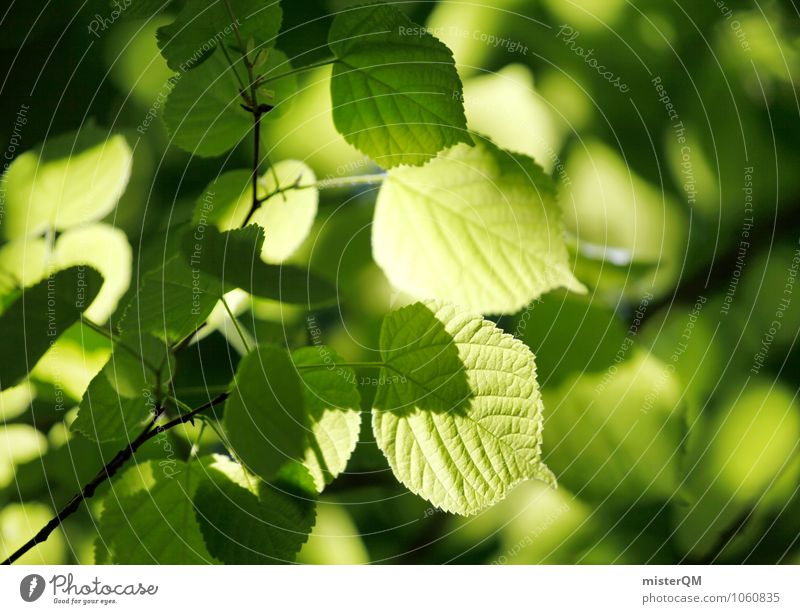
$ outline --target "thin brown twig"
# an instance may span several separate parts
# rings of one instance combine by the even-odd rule
[[[81,502],[92,497],[99,486],[112,477],[134,454],[144,443],[163,432],[181,424],[191,421],[198,414],[224,401],[228,397],[228,393],[222,393],[210,401],[162,425],[155,425],[163,410],[159,410],[142,433],[125,448],[119,451],[96,475],[93,479],[86,484],[80,492],[72,497],[69,501],[38,533],[0,564],[5,565],[11,564],[37,545],[46,541],[52,532],[61,525],[64,520],[73,514],[79,509]]]

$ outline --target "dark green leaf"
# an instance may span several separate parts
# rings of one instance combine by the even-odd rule
[[[307,539],[315,521],[315,494],[281,478],[274,484],[268,484],[249,474],[238,464],[221,458],[210,467],[209,480],[200,485],[194,498],[196,517],[209,552],[215,557],[227,564],[255,564],[291,562],[302,545]]]
[[[155,388],[164,386],[170,377],[171,365],[166,359],[168,348],[162,341],[145,334],[138,336],[125,336],[120,341],[125,347],[118,345],[105,367],[91,382],[81,402],[77,417],[70,428],[95,441],[133,441],[141,432],[143,427],[154,418],[155,404]]]
[[[159,29],[157,33],[158,45],[172,70],[184,72],[196,66],[210,55],[220,43],[231,45],[237,41],[236,28],[243,41],[251,37],[259,44],[273,45],[282,21],[282,12],[278,0],[187,0],[182,9],[173,22]],[[227,10],[226,3],[230,5],[231,13]]]
[[[211,226],[199,226],[193,234],[186,234],[183,241],[184,254],[193,270],[197,269],[223,282],[225,289],[240,288],[255,296],[300,305],[319,305],[336,301],[336,288],[328,282],[310,272],[291,265],[269,265],[260,260],[264,238],[264,230],[252,223],[245,228],[220,233],[217,229]]]
[[[221,288],[218,281],[199,270],[192,270],[181,255],[175,255],[165,263],[163,267],[145,274],[141,286],[126,308],[120,327],[122,331],[129,332],[138,330],[151,333],[170,342],[176,342],[190,334],[207,319],[222,294]]]
[[[103,279],[95,270],[88,267],[73,267],[61,271],[21,293],[5,310],[0,317],[0,336],[6,349],[0,355],[0,390],[13,386],[29,372],[59,336],[78,320],[100,291]]]
[[[202,564],[215,562],[207,550],[194,515],[193,497],[207,470],[201,462],[186,463],[173,461],[150,461],[131,466],[113,483],[110,491],[104,500],[104,507],[98,526],[97,557],[98,561],[121,562],[128,564]]]
[[[225,405],[224,412],[224,427],[229,443],[236,455],[250,471],[266,480],[272,480],[287,462],[301,459],[305,453],[308,419],[305,409],[300,379],[287,351],[277,347],[261,346],[250,353],[240,362],[234,382],[233,390]]]

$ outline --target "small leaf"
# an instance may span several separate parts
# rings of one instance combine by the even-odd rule
[[[77,265],[87,265],[100,272],[104,281],[99,294],[86,310],[86,317],[96,323],[105,322],[116,308],[119,300],[130,284],[132,256],[131,248],[124,232],[107,224],[97,223],[68,229],[59,235],[54,246],[45,237],[23,237],[10,242],[0,247],[0,296],[10,292],[16,286],[31,286],[44,279],[46,275]]]
[[[156,410],[154,391],[159,384],[163,387],[169,380],[172,369],[170,363],[165,362],[168,348],[163,342],[149,335],[123,337],[121,341],[126,347],[118,345],[108,362],[98,375],[92,380],[81,401],[77,417],[71,425],[71,429],[94,441],[133,441],[142,431],[143,427],[153,419]],[[162,364],[160,383],[154,373]],[[142,357],[138,358],[131,353],[136,351]]]
[[[240,106],[244,103],[239,91],[240,87],[233,70],[221,55],[212,57],[193,71],[176,75],[174,88],[166,102],[163,118],[170,136],[177,146],[194,155],[205,157],[221,155],[241,143],[253,130],[254,123],[252,114]],[[276,80],[272,85],[276,96],[268,102],[274,107],[262,117],[263,121],[279,115],[289,108],[296,86],[296,80],[292,78]],[[271,50],[267,64],[263,71],[267,78],[287,70],[290,65],[285,55],[277,50]]]
[[[78,320],[83,312],[98,294],[102,283],[102,277],[90,267],[74,267],[59,272],[22,292],[0,315],[0,336],[3,340],[4,347],[14,350],[0,352],[0,390],[16,385],[36,364],[54,342],[73,324]]]
[[[265,262],[279,264],[289,258],[300,246],[310,232],[317,213],[318,199],[318,189],[314,187],[302,187],[304,188],[274,195],[263,203],[252,216],[251,221],[263,227],[266,236],[261,256]],[[273,169],[265,173],[259,182],[260,196],[265,196],[271,194],[278,189],[293,185],[300,186],[314,186],[316,179],[314,172],[303,162],[295,160],[282,160],[274,165]],[[276,175],[279,183],[275,181]]]
[[[208,318],[223,293],[219,281],[199,270],[191,270],[182,255],[174,255],[160,268],[145,274],[140,287],[127,305],[119,327],[122,332],[140,331],[151,333],[162,339],[172,342],[179,341],[193,332]]]
[[[323,346],[301,348],[292,352],[292,359],[300,372],[306,409],[310,423],[309,440],[303,463],[310,472],[318,493],[344,470],[357,444],[361,426],[360,399],[355,372],[351,369],[340,365],[343,361],[332,349]],[[317,364],[320,368],[302,368]]]
[[[274,195],[262,203],[252,216],[251,221],[263,227],[266,237],[261,252],[262,260],[268,263],[278,264],[288,259],[299,247],[309,234],[317,213],[318,193],[314,171],[299,160],[282,160],[260,178],[258,184],[258,196],[263,198],[281,188],[298,186],[302,188]],[[238,170],[222,174],[209,184],[197,202],[193,218],[194,225],[212,224],[221,230],[240,228],[252,205],[252,177],[250,171]],[[277,174],[278,184],[274,181]]]
[[[111,136],[107,131],[89,124],[76,133],[65,134],[49,140],[36,149],[22,154],[11,163],[5,177],[5,198],[3,215],[0,219],[0,230],[6,239],[39,234],[49,228],[59,230],[101,219],[113,209],[125,189],[129,179],[132,165],[132,153],[123,136]]]
[[[54,257],[59,269],[75,265],[89,265],[101,273],[104,279],[104,283],[97,297],[86,310],[86,316],[95,323],[105,323],[116,309],[120,299],[129,288],[132,268],[132,251],[126,235],[121,229],[105,224],[98,223],[81,227],[72,228],[60,235],[56,241]]]
[[[278,347],[262,346],[251,352],[240,362],[234,382],[233,390],[225,405],[224,412],[224,428],[230,446],[238,457],[250,471],[268,481],[274,478],[286,463],[302,458],[305,452],[308,423],[299,376],[286,351]]]
[[[304,490],[286,480],[278,480],[274,485],[268,484],[249,474],[238,464],[220,457],[209,468],[208,478],[198,489],[194,498],[196,516],[208,550],[213,556],[227,564],[255,564],[292,562],[313,528],[315,517],[315,499],[313,491]]]
[[[164,107],[163,119],[170,137],[177,146],[191,154],[204,157],[221,155],[241,143],[254,127],[251,114],[239,106],[242,102],[239,92],[239,85],[232,68],[228,66],[223,57],[218,54],[190,72],[179,75]]]
[[[561,218],[552,180],[528,157],[503,151],[487,140],[482,140],[472,148],[459,144],[423,168],[407,168],[390,171],[379,192],[372,235],[373,256],[393,285],[417,298],[449,301],[483,313],[514,313],[548,290],[561,286],[577,292],[586,291],[570,271]]]
[[[158,15],[170,7],[173,0],[130,0],[126,3],[122,0],[126,7],[119,12],[119,18],[124,19],[149,19]],[[121,0],[108,0],[107,5],[116,9]]]
[[[329,33],[329,48],[336,57],[331,78],[331,93],[335,126],[348,142],[387,168],[403,164],[420,165],[426,163],[441,150],[459,143],[470,143],[462,102],[462,87],[450,51],[445,45],[411,21],[395,8],[383,3],[347,9],[336,14]]]
[[[381,373],[382,381],[374,401],[373,428],[378,445],[385,454],[396,477],[411,490],[443,510],[465,515],[472,514],[503,499],[514,485],[523,480],[533,478],[552,481],[552,476],[541,460],[542,403],[538,388],[533,354],[520,342],[480,317],[441,303],[417,303],[392,313],[385,318],[380,341],[382,356],[387,366]]]
[[[220,294],[235,288],[240,288],[257,297],[267,298],[293,304],[318,305],[333,302],[336,297],[336,288],[328,282],[312,273],[291,265],[271,265],[263,263],[257,256],[261,253],[264,239],[263,229],[252,223],[245,228],[221,233],[211,226],[201,227],[193,234],[186,234],[183,243],[184,254],[191,269],[202,271],[221,281]]]
[[[193,497],[207,470],[200,461],[189,464],[176,461],[148,461],[131,466],[114,482],[104,501],[104,508],[98,524],[98,540],[96,549],[101,555],[98,559],[129,564],[206,564],[215,562],[207,550],[194,513]]]
[[[258,51],[253,62],[253,68],[258,69],[265,65],[269,57],[269,49],[262,49]]]
[[[197,66],[210,56],[219,44],[224,44],[236,39],[235,29],[238,29],[241,37],[246,40],[252,39],[254,43],[273,45],[281,25],[282,13],[279,2],[272,0],[217,0],[213,2],[206,0],[188,0],[173,22],[160,28],[157,33],[158,45],[169,66],[175,71],[185,72]],[[226,6],[228,1],[233,12],[233,20]]]

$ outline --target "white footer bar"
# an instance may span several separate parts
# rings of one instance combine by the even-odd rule
[[[289,612],[329,614],[398,614],[519,612],[523,613],[558,612],[624,613],[629,612],[766,612],[771,613],[800,612],[800,567],[598,566],[421,567],[407,566],[333,567],[291,566],[262,567],[124,566],[94,567],[20,566],[0,569],[0,612],[104,612],[145,614],[167,611],[189,614],[248,612]]]

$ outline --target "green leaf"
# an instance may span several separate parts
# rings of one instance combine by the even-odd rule
[[[97,297],[86,310],[86,316],[95,323],[103,323],[113,314],[117,307],[120,299],[129,288],[132,268],[132,250],[124,231],[109,225],[100,223],[81,227],[72,228],[60,235],[56,241],[54,257],[58,267],[63,268],[76,265],[88,265],[101,273],[104,280],[103,285]]]
[[[216,54],[193,71],[176,76],[175,85],[165,104],[163,118],[168,132],[175,145],[194,155],[205,157],[221,155],[243,141],[253,128],[253,116],[241,107],[242,100],[239,94],[239,86],[234,73],[221,55]]]
[[[73,267],[57,273],[22,292],[0,315],[0,338],[7,350],[0,353],[0,390],[14,386],[31,370],[51,345],[73,324],[78,320],[83,312],[99,293],[103,278],[90,267]]]
[[[261,346],[243,358],[238,367],[231,395],[226,402],[224,410],[224,429],[230,446],[238,457],[250,471],[268,481],[274,478],[287,462],[301,459],[305,453],[308,419],[304,407],[303,395],[299,376],[286,351],[275,346]]]
[[[573,373],[594,373],[599,372],[624,359],[633,343],[634,334],[628,335],[620,320],[614,311],[595,297],[593,299],[568,293],[554,292],[533,303],[516,319],[515,335],[523,340],[536,354],[538,378],[543,386],[555,386]],[[641,313],[637,317],[641,325]]]
[[[154,417],[155,403],[154,391],[160,384],[162,388],[170,378],[171,366],[166,360],[168,348],[163,342],[149,335],[123,337],[120,341],[125,347],[118,345],[108,362],[98,375],[93,379],[81,401],[77,417],[70,428],[95,441],[132,441]],[[160,370],[161,376],[157,379],[156,374],[163,362],[164,368]],[[138,353],[140,357],[133,356],[133,352]]]
[[[266,237],[262,251],[262,259],[266,262],[277,264],[285,261],[298,249],[309,233],[317,213],[318,199],[318,190],[315,186],[274,195],[263,203],[252,216],[251,221],[264,228]],[[305,186],[313,186],[317,181],[312,169],[302,162],[295,160],[282,160],[274,165],[273,169],[265,173],[260,180],[260,197],[265,197],[280,188],[292,185]],[[276,185],[275,176],[279,179]]]
[[[705,411],[689,424],[692,431],[681,474],[680,497],[673,498],[674,545],[683,553],[690,554],[696,559],[707,558],[717,544],[737,545],[729,542],[747,540],[746,532],[735,530],[742,518],[747,517],[750,525],[772,521],[797,493],[798,475],[798,433],[800,429],[800,410],[794,390],[766,378],[753,378],[744,389],[737,388],[720,401],[725,410],[712,415]],[[763,529],[748,537],[752,540],[763,538]]]
[[[482,313],[513,313],[547,291],[560,286],[579,292],[586,291],[570,271],[553,181],[528,157],[503,151],[487,140],[481,140],[475,147],[457,146],[422,168],[407,168],[390,171],[378,195],[372,238],[374,258],[394,286],[420,299],[438,299],[455,303]]]
[[[537,381],[533,354],[522,343],[479,316],[463,312],[452,306],[439,303],[416,303],[386,316],[381,333],[380,345],[385,367],[381,374],[382,381],[374,401],[373,428],[378,445],[385,454],[396,477],[411,490],[443,510],[465,515],[472,514],[503,499],[514,485],[523,480],[533,478],[552,481],[552,476],[541,460],[542,404]]]
[[[264,230],[255,224],[242,228],[221,233],[211,226],[199,226],[193,234],[186,234],[183,243],[183,250],[190,266],[218,279],[224,284],[224,290],[240,288],[255,296],[294,304],[309,305],[318,305],[336,301],[336,288],[327,281],[301,268],[289,265],[271,265],[263,263],[259,258],[264,240]]]
[[[132,153],[123,136],[110,136],[108,132],[92,125],[88,125],[78,132],[61,135],[47,141],[36,149],[20,155],[9,167],[5,177],[5,200],[4,214],[0,219],[0,233],[7,239],[38,234],[49,228],[59,230],[101,219],[113,209],[127,185],[132,165]]]
[[[0,461],[0,489],[15,483],[17,476],[16,468],[20,465],[43,456],[47,450],[48,444],[46,437],[34,427],[24,424],[12,424],[8,425],[0,425],[0,447],[3,451]]]
[[[336,14],[329,33],[329,48],[336,57],[331,78],[331,94],[335,127],[349,142],[386,169],[401,164],[422,165],[442,150],[458,143],[470,143],[462,102],[462,87],[450,49],[394,8],[383,3],[347,9]]]
[[[238,464],[220,457],[209,469],[209,479],[198,488],[194,498],[196,514],[207,548],[213,556],[227,564],[255,564],[292,562],[313,528],[315,517],[315,496],[313,490],[306,490],[286,480],[278,480],[274,485],[268,484],[249,474]]]
[[[230,44],[236,40],[235,29],[237,27],[243,41],[252,36],[256,42],[270,46],[274,43],[281,25],[282,13],[279,2],[275,0],[218,0],[211,2],[207,0],[188,0],[173,22],[160,28],[157,33],[158,44],[171,69],[184,72],[193,68],[208,57],[216,48],[218,44]],[[233,20],[225,4],[230,4],[234,19]]]
[[[210,315],[222,294],[222,290],[218,281],[201,271],[190,268],[182,255],[177,254],[172,257],[160,268],[145,274],[140,287],[127,306],[120,324],[120,330],[124,332],[139,331],[148,332],[171,342],[177,342],[195,331]]]
[[[148,461],[131,466],[114,482],[104,501],[104,508],[98,524],[98,539],[96,547],[100,561],[121,562],[128,564],[205,564],[215,561],[207,550],[194,513],[193,497],[207,470],[199,461],[193,463]]]
[[[545,455],[548,464],[559,477],[559,482],[573,492],[580,492],[583,500],[602,504],[608,508],[628,509],[632,500],[648,503],[660,503],[672,497],[681,479],[679,468],[683,415],[683,400],[679,380],[670,366],[655,357],[626,344],[620,347],[620,356],[626,360],[617,364],[617,360],[604,371],[596,373],[574,374],[555,389],[545,388],[545,405],[548,409]]]
[[[263,198],[279,189],[294,185],[305,186],[301,189],[290,190],[281,194],[276,194],[261,204],[250,220],[261,226],[266,236],[261,252],[262,261],[276,264],[284,261],[295,252],[309,234],[317,212],[318,198],[318,189],[314,186],[316,179],[312,169],[299,160],[282,160],[260,178],[258,184],[258,197]],[[236,170],[222,174],[208,185],[196,204],[193,219],[194,226],[214,225],[221,230],[237,229],[243,224],[252,205],[251,172],[244,170]],[[276,186],[275,174],[280,182]]]
[[[17,286],[29,286],[38,283],[48,274],[77,265],[89,265],[103,276],[103,285],[98,295],[86,310],[86,317],[96,323],[105,322],[116,308],[120,297],[124,295],[130,283],[132,256],[131,248],[124,232],[107,224],[97,223],[68,229],[59,235],[54,246],[45,237],[24,237],[11,241],[0,248],[0,295],[4,295]]]
[[[129,0],[126,4],[123,0],[122,4],[127,7],[119,13],[119,17],[125,19],[149,19],[155,17],[169,8],[173,0]],[[120,0],[108,0],[107,4],[111,7],[117,9],[120,4]]]
[[[204,157],[221,155],[239,144],[253,131],[254,121],[251,113],[242,108],[243,101],[239,92],[240,86],[233,71],[222,55],[216,54],[194,70],[174,76],[174,88],[166,102],[163,116],[167,129],[175,144],[189,153]],[[276,107],[264,115],[262,120],[268,120],[273,113],[277,116],[289,107],[297,83],[292,79],[279,79],[270,85],[271,97],[259,96],[259,104],[267,103]],[[268,64],[260,70],[267,78],[288,71],[291,67],[285,55],[277,49],[270,49]],[[240,66],[240,77],[243,70]]]
[[[323,346],[301,348],[292,352],[292,359],[301,376],[305,406],[310,422],[309,440],[303,463],[312,475],[316,489],[320,491],[346,468],[347,463],[357,444],[361,425],[360,402],[356,376],[352,369],[340,365],[343,361],[333,349]],[[302,368],[318,364],[320,368]]]

